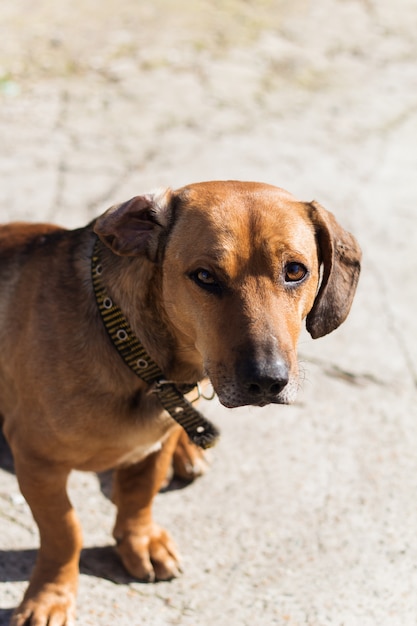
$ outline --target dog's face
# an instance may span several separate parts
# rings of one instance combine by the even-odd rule
[[[227,407],[292,402],[298,389],[297,343],[303,319],[307,317],[307,327],[314,337],[322,336],[337,327],[345,318],[349,310],[358,277],[360,252],[355,240],[338,225],[332,215],[318,205],[298,202],[284,190],[256,183],[214,182],[193,185],[159,196],[138,197],[112,210],[96,223],[96,233],[119,254],[145,254],[154,262],[162,264],[164,306],[183,353],[197,354],[221,401]],[[324,268],[320,289],[320,264]]]
[[[179,194],[181,208],[167,243],[164,261],[164,295],[168,314],[173,324],[185,334],[201,355],[205,369],[222,403],[229,407],[253,404],[262,405],[272,402],[288,402],[293,400],[298,386],[296,347],[302,321],[312,306],[318,285],[319,265],[314,228],[307,216],[306,206],[293,201],[284,193],[274,189],[223,185],[191,187]]]

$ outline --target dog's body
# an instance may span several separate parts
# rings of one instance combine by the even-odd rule
[[[69,231],[49,225],[14,224],[0,227],[0,413],[14,457],[17,477],[40,530],[41,546],[30,585],[12,620],[13,626],[73,623],[81,531],[66,494],[66,480],[71,469],[100,471],[115,466],[115,501],[118,511],[114,533],[122,559],[130,574],[142,579],[168,579],[179,574],[178,554],[168,534],[151,520],[151,501],[161,485],[180,438],[183,454],[196,455],[154,394],[148,393],[148,386],[125,365],[107,335],[97,307],[91,278],[91,257],[98,234],[103,281],[147,351],[169,380],[190,385],[208,375],[223,405],[230,407],[293,402],[298,386],[296,346],[303,318],[314,338],[336,329],[349,312],[359,272],[360,251],[354,238],[337,224],[332,215],[316,204],[300,203],[284,190],[255,183],[217,182],[199,184],[161,194],[137,197],[110,210],[84,229]]]

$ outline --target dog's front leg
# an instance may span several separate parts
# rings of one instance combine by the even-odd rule
[[[73,626],[75,617],[75,600],[78,578],[78,564],[82,541],[80,526],[66,492],[66,485],[69,472],[53,464],[37,461],[30,461],[24,456],[15,453],[15,467],[21,490],[31,509],[34,518],[39,527],[40,539],[40,547],[31,580],[22,602],[13,615],[10,626],[45,626],[53,624]]]
[[[174,449],[181,431],[176,428],[159,450],[153,453],[137,464],[124,468],[118,469],[115,473],[113,499],[118,509],[116,522],[113,534],[116,540],[118,550],[124,565],[130,574],[136,578],[150,582],[156,580],[169,580],[179,575],[180,571],[179,557],[176,547],[166,530],[155,524],[152,518],[152,501],[164,482],[171,462]]]
[[[192,442],[185,431],[181,429],[180,435],[173,456],[173,464],[174,476],[183,480],[190,482],[205,474],[209,467],[209,463],[207,459],[207,453]]]

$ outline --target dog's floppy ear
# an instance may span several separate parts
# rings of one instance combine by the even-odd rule
[[[170,218],[171,191],[167,190],[162,193],[136,196],[126,202],[112,207],[96,220],[94,227],[94,231],[105,244],[117,254],[123,256],[134,256],[145,255],[151,260],[156,260],[159,240],[169,224]]]
[[[316,230],[319,249],[319,256],[322,266],[322,281],[312,308],[306,319],[306,327],[313,338],[319,338],[329,333],[338,327],[346,318],[350,310],[359,277],[360,270],[361,250],[355,238],[338,224],[333,214],[327,211],[316,202],[312,202],[309,206],[311,210],[311,218]]]

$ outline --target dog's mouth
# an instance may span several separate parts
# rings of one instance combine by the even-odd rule
[[[228,366],[224,363],[215,363],[206,362],[205,367],[211,382],[221,404],[228,408],[235,408],[249,406],[264,407],[271,404],[289,404],[295,401],[298,389],[298,369],[295,363],[289,364],[284,358],[258,360],[241,358],[234,366]]]
[[[225,385],[213,385],[219,400],[221,404],[227,408],[236,408],[248,406],[264,407],[271,404],[282,404],[284,405],[293,403],[296,399],[298,387],[297,381],[292,378],[284,387],[278,391],[255,395],[253,390],[249,390],[231,381]]]
[[[217,394],[220,402],[225,407],[230,409],[248,406],[261,407],[261,408],[267,406],[271,404],[290,404],[294,401],[284,398],[279,398],[279,397],[266,400],[255,401],[244,398],[232,398],[228,396],[226,397]]]

